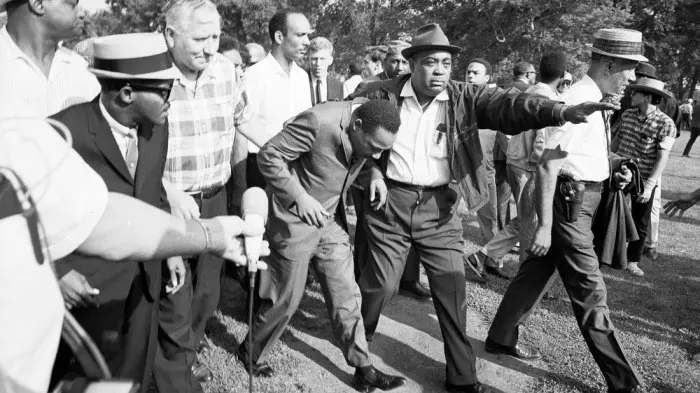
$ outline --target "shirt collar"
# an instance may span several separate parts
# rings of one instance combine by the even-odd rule
[[[410,77],[403,87],[400,96],[405,98],[406,97],[413,97],[417,99],[414,89],[413,89]],[[441,101],[449,101],[449,97],[447,93],[447,89],[445,89],[435,97],[436,100]]]
[[[34,63],[19,47],[14,41],[7,30],[6,26],[3,26],[0,30],[0,54],[2,54],[4,47],[8,52],[8,54],[11,59],[22,59],[33,65]],[[62,61],[66,63],[70,63],[73,52],[59,44],[54,55],[54,62],[58,61]]]
[[[639,120],[645,120],[648,118],[653,116],[659,110],[657,106],[653,106],[653,110],[647,113],[643,113],[641,110],[641,108],[637,108],[637,112]]]
[[[267,66],[270,71],[287,76],[287,72],[283,68],[281,64],[276,60],[272,54],[272,51],[270,51],[263,61],[265,61]],[[293,62],[290,68],[289,77],[298,71],[296,70],[301,68],[295,63],[297,62]]]
[[[136,130],[125,126],[115,120],[108,112],[106,108],[102,102],[101,95],[99,100],[99,106],[102,114],[106,120],[111,130],[120,134],[124,136],[132,137],[136,138]]]
[[[202,86],[210,79],[216,79],[216,73],[212,71],[212,68],[217,66],[219,60],[217,52],[212,58],[209,64],[201,73],[198,77],[196,81],[191,81],[185,77],[181,70],[176,66],[175,67],[177,70],[179,77],[175,80],[183,86],[188,87],[196,85],[198,88]]]
[[[561,97],[561,95],[557,90],[552,88],[551,86],[547,84],[542,82],[538,82],[535,86],[537,86],[542,89],[546,89],[546,90],[551,92],[557,99]]]

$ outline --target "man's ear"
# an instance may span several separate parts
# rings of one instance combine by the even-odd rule
[[[363,127],[363,123],[361,119],[357,118],[355,118],[353,122],[353,131],[356,132],[360,132],[360,133],[364,132]]]
[[[166,26],[164,33],[165,39],[168,47],[170,48],[174,47],[174,36],[176,32],[175,31],[172,26]]]
[[[135,98],[135,93],[132,88],[131,86],[126,85],[120,89],[118,96],[120,100],[124,103],[128,105],[132,104]]]
[[[46,11],[44,3],[44,0],[30,0],[26,3],[28,3],[28,7],[30,11],[38,15],[44,15]]]
[[[275,41],[278,45],[281,45],[284,38],[284,36],[283,32],[278,30],[274,33]]]
[[[485,75],[485,83],[486,83],[490,82],[491,78],[491,75]]]

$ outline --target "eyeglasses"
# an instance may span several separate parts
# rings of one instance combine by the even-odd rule
[[[148,91],[154,92],[160,96],[163,100],[167,102],[170,96],[172,89],[173,84],[169,84],[168,86],[156,86],[139,84],[135,84],[130,82],[128,85],[139,90]]]

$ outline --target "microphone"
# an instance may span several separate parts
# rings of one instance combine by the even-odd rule
[[[267,219],[268,211],[268,200],[267,195],[264,190],[258,187],[253,187],[246,190],[243,194],[241,204],[242,217],[246,224],[264,230]],[[244,241],[245,249],[248,265],[248,272],[257,272],[257,263],[259,259],[262,242],[262,234],[255,236],[245,236]]]

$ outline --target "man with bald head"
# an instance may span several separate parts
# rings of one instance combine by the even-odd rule
[[[449,392],[466,393],[488,392],[487,388],[479,383],[476,374],[476,357],[466,334],[466,313],[465,270],[462,262],[463,246],[461,219],[455,212],[459,193],[449,186],[454,180],[469,209],[474,211],[488,201],[488,195],[478,135],[478,128],[499,130],[509,134],[516,134],[528,129],[563,123],[567,121],[580,122],[589,114],[601,109],[613,109],[614,105],[589,102],[573,107],[539,96],[457,82],[450,79],[453,56],[462,49],[452,45],[437,24],[429,24],[418,29],[410,47],[401,52],[409,60],[412,73],[389,80],[368,84],[365,90],[352,95],[389,100],[397,105],[400,112],[401,123],[395,144],[378,159],[380,176],[373,177],[368,187],[372,208],[367,209],[366,226],[369,253],[358,283],[362,293],[362,312],[368,341],[372,339],[377,328],[382,309],[397,291],[408,251],[413,246],[425,267],[443,338],[447,373],[446,388]]]

